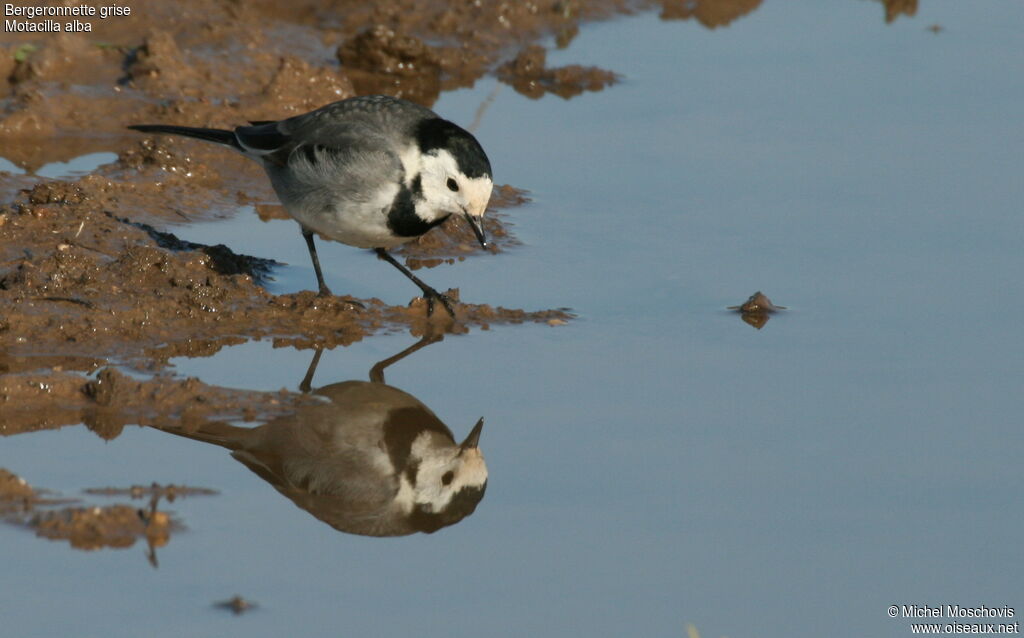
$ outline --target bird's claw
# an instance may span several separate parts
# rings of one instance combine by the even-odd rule
[[[435,300],[440,301],[451,318],[455,319],[455,314],[452,303],[452,299],[445,295],[433,289],[424,290],[424,298],[427,303],[427,316],[429,317],[433,315]]]

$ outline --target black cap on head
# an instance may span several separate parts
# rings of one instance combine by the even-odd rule
[[[485,176],[492,177],[491,166],[484,150],[472,134],[452,122],[439,118],[431,118],[423,121],[417,126],[415,133],[419,149],[424,154],[436,149],[445,149],[453,156],[464,174],[471,178]]]

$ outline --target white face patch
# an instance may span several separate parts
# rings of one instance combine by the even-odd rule
[[[446,149],[440,149],[433,153],[422,156],[421,184],[426,207],[436,211],[436,218],[443,215],[467,213],[475,217],[481,217],[484,213],[492,191],[493,185],[491,178],[485,175],[471,178],[462,173],[454,157]]]
[[[487,467],[481,451],[477,448],[462,450],[454,444],[439,448],[431,445],[427,436],[420,435],[412,444],[412,455],[419,460],[416,485],[402,498],[409,498],[417,505],[435,513],[444,510],[456,494],[465,488],[482,488],[488,477]]]

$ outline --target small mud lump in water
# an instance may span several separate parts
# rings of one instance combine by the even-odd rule
[[[739,306],[731,306],[727,308],[730,310],[736,310],[744,314],[766,314],[773,313],[779,310],[784,310],[788,308],[774,305],[768,297],[759,291],[751,295],[746,302]]]
[[[786,307],[774,305],[766,295],[759,291],[751,295],[746,302],[741,305],[728,307],[728,309],[738,311],[745,322],[760,330],[767,323],[770,314],[774,313],[780,310],[786,310]]]

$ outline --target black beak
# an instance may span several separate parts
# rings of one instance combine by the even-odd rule
[[[474,449],[478,447],[479,440],[482,429],[484,419],[481,417],[466,438],[460,445],[460,450]]]
[[[478,218],[471,215],[466,211],[464,211],[464,217],[471,227],[475,235],[482,247],[486,249],[488,246],[484,233],[482,223],[482,217]]]

